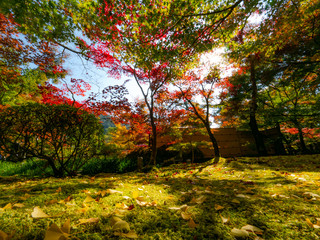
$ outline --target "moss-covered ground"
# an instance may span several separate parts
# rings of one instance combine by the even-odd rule
[[[320,155],[310,155],[308,156],[287,156],[240,158],[233,161],[222,160],[217,166],[201,164],[176,164],[168,167],[156,169],[148,173],[110,174],[99,174],[95,176],[82,176],[61,179],[45,178],[0,177],[0,239],[131,239],[248,239],[320,239]]]

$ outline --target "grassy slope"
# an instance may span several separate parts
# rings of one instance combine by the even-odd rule
[[[320,217],[319,207],[320,196],[320,155],[308,156],[275,157],[261,158],[240,158],[236,161],[207,167],[201,173],[195,174],[202,165],[175,165],[145,174],[135,173],[119,175],[104,175],[93,177],[85,177],[58,179],[51,178],[43,179],[27,180],[16,178],[2,178],[0,184],[0,230],[8,234],[13,233],[13,239],[43,239],[49,226],[55,222],[59,227],[70,218],[71,233],[71,239],[127,239],[123,236],[119,237],[111,225],[110,218],[116,215],[128,223],[131,229],[142,239],[235,239],[231,234],[233,228],[239,229],[248,224],[256,226],[264,231],[256,234],[250,234],[249,239],[319,239],[320,230],[305,219],[309,219],[314,225]],[[40,207],[50,218],[35,219],[31,215],[35,206]],[[179,207],[185,204],[189,206],[187,210],[175,210],[170,207]],[[123,193],[105,193],[106,189],[115,189]],[[81,223],[81,219],[91,220],[95,223]],[[229,220],[224,224],[221,217]],[[188,219],[193,218],[194,223]],[[24,205],[13,205],[17,203]],[[92,197],[95,201],[86,196]],[[140,206],[146,204],[150,206]]]

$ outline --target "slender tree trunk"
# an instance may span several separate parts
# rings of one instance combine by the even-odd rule
[[[305,154],[309,153],[309,150],[307,148],[304,140],[302,128],[300,124],[297,119],[293,119],[292,121],[297,128],[298,130],[299,140],[301,148],[302,153]]]
[[[214,162],[212,163],[217,164],[220,160],[220,156],[221,158],[220,153],[219,146],[213,133],[212,132],[209,124],[205,124],[206,129],[210,139],[212,143],[212,145],[214,149],[214,156],[215,154]]]
[[[262,134],[260,133],[256,119],[257,103],[257,86],[256,82],[255,73],[254,56],[252,54],[250,57],[250,74],[251,72],[250,78],[252,90],[252,94],[250,106],[250,116],[249,125],[251,129],[251,131],[255,140],[257,150],[259,155],[262,156],[268,155],[267,152],[264,142]]]
[[[155,166],[156,165],[157,153],[157,134],[156,125],[155,125],[153,117],[151,117],[152,134],[152,140],[151,151],[151,155],[150,160],[151,164]]]

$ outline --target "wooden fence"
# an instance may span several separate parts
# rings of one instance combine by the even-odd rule
[[[233,128],[214,128],[212,130],[217,141],[220,149],[220,153],[222,157],[245,156],[251,156],[259,154],[256,149],[254,138],[250,131],[240,131]],[[282,144],[281,139],[279,143],[279,139],[281,138],[281,132],[276,128],[261,131],[264,137],[265,144],[267,148],[268,154],[277,154],[278,150],[279,144]],[[211,144],[209,137],[206,134],[197,134],[184,136],[182,142],[194,142],[207,141]],[[214,152],[212,147],[199,147],[203,154],[205,158],[210,158],[214,157]],[[168,137],[160,137],[157,146],[160,147],[168,143],[171,139]]]

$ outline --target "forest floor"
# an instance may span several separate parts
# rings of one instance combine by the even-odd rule
[[[223,159],[218,165],[205,167],[205,164],[177,164],[154,170],[148,173],[106,174],[59,179],[55,178],[24,178],[17,176],[0,178],[0,239],[44,239],[48,240],[69,239],[162,239],[261,239],[320,239],[320,155],[309,155],[307,156],[285,156],[242,158],[229,162]]]

